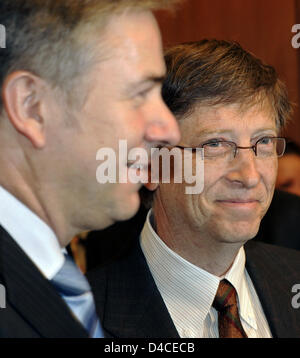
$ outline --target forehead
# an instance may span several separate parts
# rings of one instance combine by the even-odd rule
[[[276,123],[274,113],[270,106],[266,104],[264,105],[259,104],[243,108],[238,104],[229,104],[231,105],[205,106],[200,106],[194,110],[194,112],[187,117],[179,121],[179,125],[182,133],[183,140],[190,139],[217,134],[225,134],[231,137],[231,139],[245,135],[251,136],[260,131],[273,131],[275,135],[277,132]]]
[[[155,72],[160,75],[165,73],[165,66],[163,58],[162,46],[160,32],[156,20],[150,11],[145,11],[133,12],[128,11],[119,15],[113,15],[110,19],[101,37],[102,51],[106,53],[104,57],[104,62],[113,63],[121,62],[126,72],[126,66],[134,65],[137,71],[146,71]],[[135,76],[134,71],[130,75]]]

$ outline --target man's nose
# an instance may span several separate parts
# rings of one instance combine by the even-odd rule
[[[146,133],[146,140],[150,142],[156,142],[163,145],[169,144],[170,145],[175,145],[179,143],[181,137],[180,132],[176,118],[174,116],[163,101],[161,99],[159,106],[154,107],[152,115],[149,120],[149,121]]]
[[[257,168],[257,158],[253,150],[251,148],[247,149],[238,149],[235,157],[229,164],[230,168],[226,176],[229,181],[233,183],[239,184],[247,188],[251,188],[256,186],[259,182],[261,177],[259,172]]]

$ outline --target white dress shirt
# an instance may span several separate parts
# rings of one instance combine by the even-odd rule
[[[218,277],[192,264],[171,250],[158,236],[152,226],[150,221],[151,211],[149,211],[140,239],[142,249],[154,279],[180,337],[185,338],[218,338],[218,313],[212,306],[213,301],[217,291],[220,280],[225,278],[235,287],[237,294],[238,306],[242,325],[249,338],[267,338],[271,337],[270,329],[255,289],[245,267],[245,254],[243,246],[239,251],[229,271],[222,277]]]
[[[34,213],[16,198],[2,187],[0,185],[0,224],[10,235],[27,255],[45,277],[50,281],[60,269],[64,262],[64,257],[63,253],[64,249],[60,247],[59,242],[55,234],[51,228]]]

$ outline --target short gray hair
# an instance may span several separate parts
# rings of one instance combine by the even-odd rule
[[[104,28],[111,16],[121,14],[126,11],[136,11],[164,9],[170,8],[179,0],[53,0],[0,0],[0,23],[6,27],[6,49],[0,49],[0,87],[2,88],[5,78],[11,73],[17,70],[26,70],[49,81],[52,86],[61,88],[66,93],[72,93],[76,87],[74,83],[91,64],[94,57],[93,49],[95,46],[87,39],[95,28]],[[2,98],[0,98],[0,112],[2,109]]]

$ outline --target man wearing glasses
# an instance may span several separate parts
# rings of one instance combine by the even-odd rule
[[[166,51],[167,75],[163,88],[163,97],[178,121],[182,136],[178,148],[202,148],[204,156],[204,190],[199,194],[185,194],[186,183],[170,183],[148,184],[149,190],[155,190],[152,206],[141,234],[139,244],[115,263],[92,272],[89,278],[96,289],[96,302],[101,303],[98,308],[104,307],[104,327],[112,336],[128,337],[236,338],[300,337],[300,311],[292,306],[293,288],[300,280],[300,254],[295,251],[255,242],[247,242],[257,234],[261,220],[267,211],[272,199],[276,179],[278,158],[285,152],[285,139],[278,134],[292,112],[284,85],[280,82],[273,67],[266,65],[235,43],[214,40],[179,45]],[[99,278],[104,276],[112,283],[105,287],[97,284]],[[118,311],[110,315],[110,307],[118,307]]]

